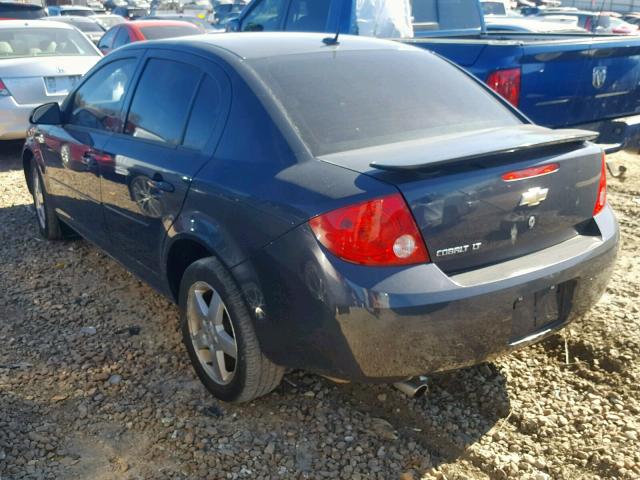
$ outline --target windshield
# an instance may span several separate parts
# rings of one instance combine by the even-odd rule
[[[93,56],[98,55],[95,49],[89,40],[76,30],[59,28],[31,28],[6,28],[0,29],[0,59],[27,57],[54,56]]]
[[[168,25],[166,26],[155,26],[141,27],[140,29],[145,39],[149,40],[171,38],[191,35],[195,35],[200,33],[196,26],[190,25],[178,26]]]
[[[80,16],[87,17],[95,14],[95,12],[91,10],[77,9],[64,9],[60,11],[60,14],[64,16]]]
[[[520,120],[483,88],[453,66],[424,51],[409,48],[401,50],[350,51],[268,57],[248,61],[281,105],[306,144],[315,156],[348,150],[481,129],[519,124]]]

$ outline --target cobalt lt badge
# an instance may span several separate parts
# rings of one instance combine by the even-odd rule
[[[597,66],[593,68],[592,79],[592,84],[595,89],[601,89],[604,85],[606,81],[607,73],[607,66]]]

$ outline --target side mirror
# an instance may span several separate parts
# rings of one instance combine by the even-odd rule
[[[62,113],[59,104],[55,102],[44,104],[34,109],[29,118],[30,124],[41,125],[58,125],[62,124]]]
[[[227,32],[236,32],[240,31],[240,27],[241,27],[239,18],[235,17],[237,18],[232,18],[225,22],[225,28]]]

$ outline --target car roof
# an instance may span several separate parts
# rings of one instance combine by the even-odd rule
[[[72,25],[58,21],[54,20],[4,20],[0,22],[0,29],[7,28],[16,28],[20,27],[31,28],[50,28],[71,29],[75,29]]]
[[[150,42],[148,46],[153,45],[157,46],[170,45],[181,47],[187,46],[201,50],[223,50],[242,59],[253,59],[271,56],[280,56],[298,54],[320,53],[330,51],[405,50],[414,48],[398,42],[377,39],[370,37],[347,35],[340,35],[338,45],[326,45],[322,39],[332,38],[334,34],[320,33],[276,32],[243,32],[241,33],[226,33],[222,35],[205,34]],[[138,23],[153,22],[149,20],[143,20]]]
[[[67,15],[63,16],[59,16],[47,17],[45,21],[48,23],[51,22],[57,22],[70,24],[75,23],[92,23],[90,22],[98,23],[89,16],[84,16]]]
[[[61,10],[76,10],[93,11],[90,7],[78,5],[59,5],[55,7]]]

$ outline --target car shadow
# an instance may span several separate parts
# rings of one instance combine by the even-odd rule
[[[275,440],[282,454],[280,463],[292,462],[298,472],[308,475],[325,455],[324,432],[338,432],[353,421],[357,440],[367,455],[382,458],[381,449],[392,450],[402,470],[413,470],[419,474],[466,456],[466,451],[507,417],[510,407],[505,377],[492,363],[431,376],[429,392],[420,399],[410,399],[389,385],[336,384],[322,377],[299,371],[290,372],[276,391],[247,405],[231,405],[215,401],[196,381],[177,333],[178,311],[169,302],[125,271],[122,267],[85,241],[44,242],[38,238],[32,206],[24,204],[0,209],[0,236],[6,247],[0,257],[0,288],[7,293],[5,305],[22,311],[22,321],[15,315],[5,315],[4,336],[16,339],[10,350],[27,347],[31,331],[51,330],[65,342],[54,351],[48,351],[48,341],[32,345],[27,361],[35,365],[46,358],[53,382],[60,371],[70,371],[76,380],[69,387],[69,404],[74,405],[73,392],[95,391],[104,397],[99,404],[103,411],[121,411],[123,404],[135,409],[145,408],[143,396],[162,398],[163,417],[146,426],[151,442],[165,442],[166,430],[160,420],[187,416],[190,421],[204,426],[196,434],[195,443],[216,433],[227,436],[237,432],[260,432],[253,435]],[[115,371],[130,382],[121,387],[110,387],[107,382],[95,380],[96,374]],[[82,337],[81,327],[96,324],[98,332],[94,337]],[[45,405],[51,394],[37,388],[30,393]],[[232,447],[253,448],[250,440],[234,436]],[[135,323],[141,332],[132,336],[118,333]],[[69,416],[63,429],[74,430],[75,417]],[[81,377],[72,372],[81,368],[75,356],[84,358]],[[336,442],[348,437],[348,433],[340,433]]]
[[[20,155],[24,144],[24,140],[18,140],[14,141],[0,141],[0,172],[7,172],[13,170],[18,170],[22,168]]]

